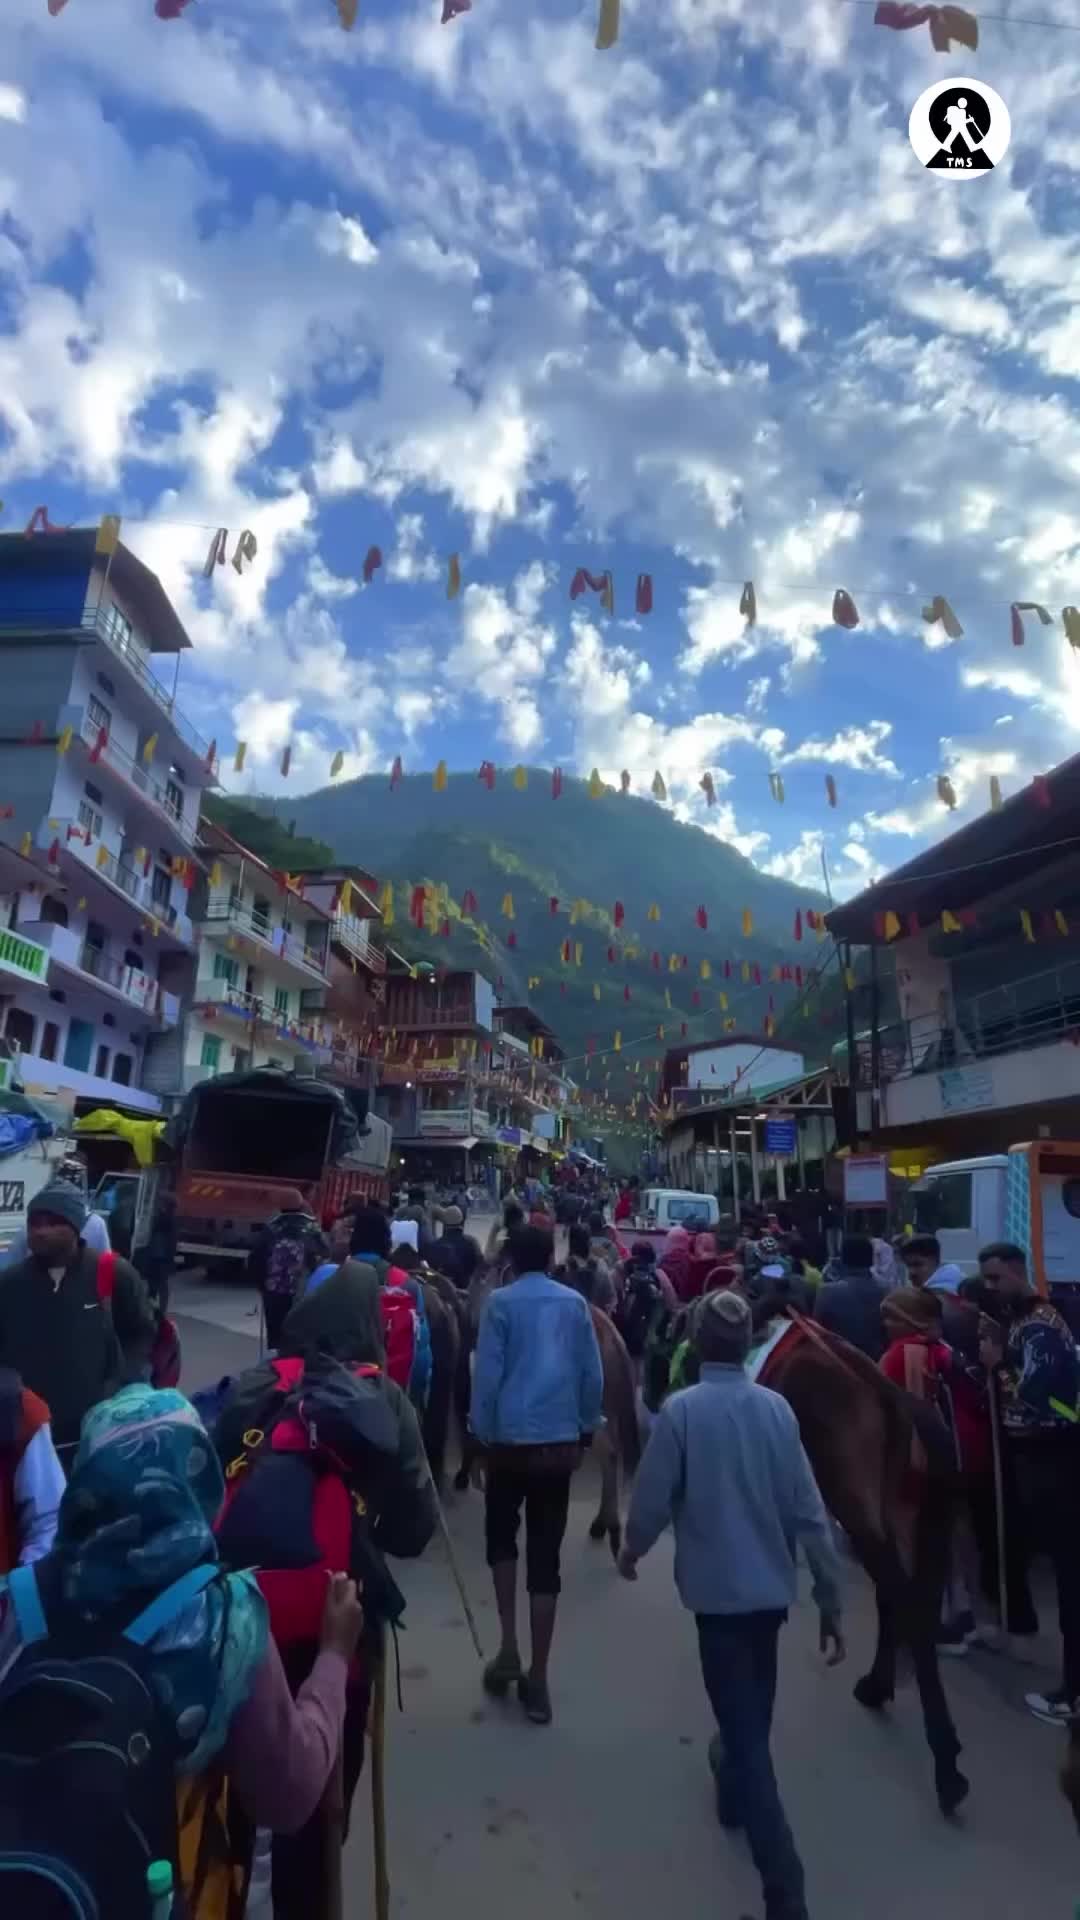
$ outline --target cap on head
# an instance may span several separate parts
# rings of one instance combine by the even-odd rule
[[[456,1206],[448,1206],[440,1211],[439,1216],[445,1228],[461,1228],[464,1223],[464,1216],[460,1208]]]
[[[284,1189],[279,1196],[279,1212],[305,1212],[309,1211],[307,1204],[299,1190],[295,1189]]]
[[[32,1224],[35,1216],[47,1215],[72,1227],[77,1235],[81,1235],[86,1222],[87,1210],[80,1193],[70,1183],[60,1182],[42,1188],[32,1199],[27,1210],[28,1224]]]
[[[741,1294],[731,1289],[725,1289],[708,1295],[703,1304],[702,1317],[705,1324],[711,1322],[737,1332],[741,1330],[749,1331],[751,1323],[751,1310],[749,1304]]]

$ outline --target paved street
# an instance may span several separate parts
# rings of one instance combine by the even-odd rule
[[[633,1588],[618,1581],[609,1557],[585,1538],[594,1488],[583,1475],[573,1505],[553,1673],[556,1725],[543,1731],[487,1700],[441,1547],[434,1543],[421,1563],[395,1567],[410,1604],[401,1649],[405,1711],[388,1710],[389,1819],[393,1914],[407,1920],[475,1920],[480,1912],[522,1920],[651,1920],[671,1909],[730,1920],[762,1910],[743,1844],[724,1835],[713,1820],[705,1762],[710,1725],[697,1670],[692,1625],[674,1600],[668,1542],[661,1543]],[[948,1826],[937,1813],[915,1692],[905,1685],[890,1721],[871,1719],[851,1700],[851,1685],[871,1647],[871,1611],[862,1575],[851,1572],[849,1665],[827,1674],[818,1660],[812,1609],[800,1604],[785,1635],[774,1747],[790,1816],[806,1862],[812,1915],[823,1920],[1071,1920],[1080,1891],[1080,1842],[1055,1783],[1061,1738],[1022,1712],[1020,1696],[1042,1674],[985,1654],[950,1664],[946,1678],[974,1790],[964,1819]],[[237,1369],[258,1353],[248,1293],[181,1279],[173,1295],[185,1344],[185,1385],[197,1386]],[[452,1503],[448,1516],[486,1648],[494,1646],[495,1626],[483,1557],[480,1496],[469,1494]],[[350,1913],[371,1911],[367,1783],[361,1782],[348,1863]]]

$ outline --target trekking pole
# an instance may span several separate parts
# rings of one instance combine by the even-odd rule
[[[388,1872],[385,1784],[385,1647],[376,1669],[371,1711],[371,1779],[375,1920],[390,1920],[390,1888]]]
[[[1004,1650],[1009,1654],[1011,1643],[1008,1622],[1008,1608],[1002,1454],[1000,1424],[996,1376],[991,1374],[988,1380],[988,1398],[990,1418],[994,1488],[999,1608]]]
[[[440,1531],[450,1568],[478,1659],[483,1661],[484,1655],[474,1614],[471,1607],[437,1487],[432,1479],[432,1486]]]

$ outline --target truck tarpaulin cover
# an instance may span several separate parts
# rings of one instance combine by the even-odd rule
[[[22,1151],[34,1141],[48,1139],[55,1133],[52,1124],[26,1096],[16,1093],[0,1093],[0,1158]]]
[[[166,1125],[163,1141],[179,1156],[194,1135],[194,1157],[198,1159],[198,1135],[204,1134],[220,1143],[226,1126],[231,1134],[241,1111],[250,1118],[258,1101],[259,1116],[268,1132],[277,1136],[277,1146],[288,1154],[290,1132],[295,1132],[300,1106],[306,1106],[321,1123],[317,1132],[325,1140],[324,1126],[332,1121],[329,1159],[335,1164],[357,1153],[362,1138],[358,1117],[340,1089],[311,1077],[295,1075],[272,1069],[259,1069],[216,1077],[196,1086]],[[261,1171],[259,1165],[245,1165],[256,1142],[249,1134],[247,1153],[243,1137],[232,1136],[234,1170]],[[238,1111],[230,1125],[229,1116],[234,1105]],[[321,1172],[321,1154],[313,1176]],[[216,1157],[208,1164],[222,1164]]]

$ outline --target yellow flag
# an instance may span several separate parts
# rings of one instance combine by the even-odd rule
[[[744,983],[748,983],[750,979],[750,965],[748,961],[743,960],[741,970],[741,976]]]
[[[719,1004],[720,1010],[726,1012],[729,1004],[726,992],[720,992],[719,997]]]
[[[389,881],[384,884],[380,896],[380,911],[383,924],[388,927],[392,927],[394,923],[394,891],[393,884]]]
[[[583,945],[578,941],[574,946],[574,964],[578,967],[582,966],[583,954]]]
[[[1069,932],[1069,923],[1063,911],[1059,909],[1054,909],[1054,915],[1055,923],[1059,932],[1064,936],[1067,936]]]
[[[752,936],[753,932],[753,917],[750,909],[744,908],[741,915],[741,925],[743,937],[748,938]]]
[[[119,515],[104,514],[100,522],[95,541],[95,554],[109,556],[114,553],[119,542],[121,522]]]
[[[220,888],[222,884],[222,868],[220,862],[215,860],[211,867],[209,877],[209,884],[212,889]]]
[[[104,844],[99,844],[95,858],[95,865],[99,870],[105,866],[110,858],[109,851]]]
[[[515,767],[512,778],[514,787],[519,790],[525,790],[527,787],[527,772],[525,766],[520,764]]]
[[[598,984],[594,984],[593,989],[593,997],[595,1001],[599,1001],[601,997],[601,990]]]
[[[144,764],[148,765],[152,763],[158,743],[158,733],[150,733],[142,748],[141,755]]]
[[[844,969],[844,980],[845,986],[848,992],[853,992],[856,987],[856,977],[853,969],[849,967]]]
[[[504,917],[513,920],[515,916],[513,898],[511,892],[506,892],[503,897],[501,910]]]
[[[887,910],[884,915],[884,933],[887,941],[891,941],[897,937],[901,930],[901,923],[895,912],[891,910]]]
[[[941,915],[941,928],[943,933],[957,933],[962,931],[962,925],[958,918],[949,910],[945,908]]]
[[[992,811],[999,811],[1003,804],[1002,791],[999,776],[991,775],[989,780],[990,806]]]
[[[458,596],[461,586],[461,575],[459,555],[454,553],[449,556],[446,594],[447,598],[452,600]]]
[[[1026,942],[1035,944],[1035,938],[1030,911],[1020,908],[1019,913],[1022,931]]]
[[[622,1042],[621,1030],[616,1030],[613,1041],[613,1050],[616,1052],[621,1052]]]
[[[654,903],[648,907],[647,918],[649,922],[659,922],[661,916],[659,906]]]
[[[594,767],[590,775],[588,786],[589,797],[595,799],[603,795],[604,787],[597,768]]]
[[[672,1002],[670,990],[669,988],[665,988],[664,998],[666,1007],[670,1010],[672,1007]]]
[[[610,614],[614,614],[615,609],[614,602],[613,576],[610,571],[604,573],[600,599],[600,605]]]
[[[669,955],[668,968],[669,972],[673,973],[679,970],[680,966],[680,956],[674,953]]]
[[[706,980],[711,979],[711,964],[708,959],[702,959],[699,970],[701,979]]]
[[[344,751],[339,749],[335,753],[332,759],[330,767],[330,775],[331,779],[335,778],[340,772],[344,763]]]
[[[448,782],[447,766],[445,760],[439,760],[433,774],[433,791],[442,792],[446,790]]]
[[[59,756],[66,755],[71,745],[73,736],[73,726],[69,724],[64,727],[59,736],[57,744],[57,752]]]
[[[234,760],[234,771],[238,773],[243,772],[247,749],[247,741],[237,742]]]
[[[595,45],[598,50],[608,50],[618,42],[620,24],[620,0],[600,0],[597,31]]]
[[[20,847],[20,852],[23,858],[29,858],[32,847],[32,836],[30,831],[26,831],[22,836]]]

